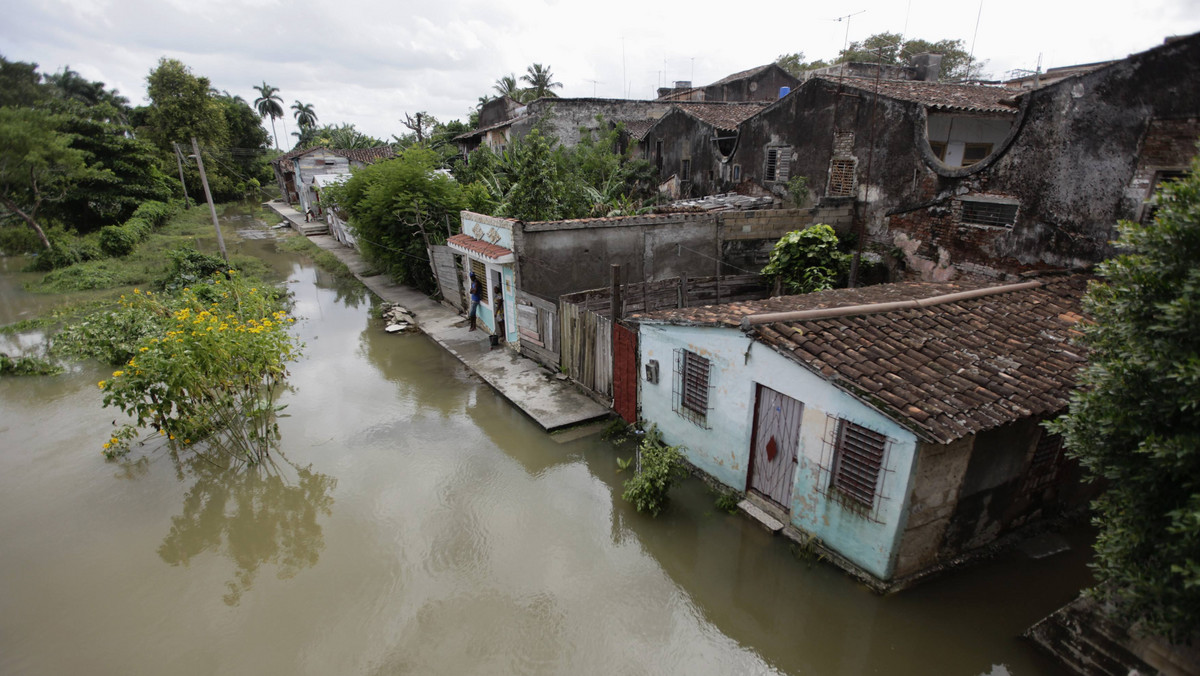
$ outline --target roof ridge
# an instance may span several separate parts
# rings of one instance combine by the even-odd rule
[[[741,319],[741,328],[745,330],[755,325],[869,314],[876,314],[900,310],[930,307],[955,302],[1044,286],[1041,280],[988,287],[912,300],[865,304],[808,310],[748,315]]]

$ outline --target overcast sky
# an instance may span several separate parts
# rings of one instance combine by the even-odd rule
[[[654,98],[656,87],[679,79],[705,85],[730,73],[771,62],[779,55],[802,50],[809,60],[836,56],[848,34],[851,42],[885,30],[927,40],[961,39],[995,78],[1015,69],[1045,68],[1120,58],[1159,45],[1165,36],[1200,32],[1200,0],[1071,0],[852,0],[848,2],[729,2],[664,0],[422,0],[344,0],[337,2],[303,0],[0,0],[0,54],[11,60],[37,62],[45,74],[66,66],[118,89],[136,105],[145,103],[145,77],[162,56],[177,58],[218,88],[254,101],[254,86],[264,81],[278,88],[287,109],[295,100],[313,104],[321,123],[354,123],[360,131],[385,139],[405,131],[398,121],[405,112],[427,111],[442,120],[464,118],[501,75],[522,72],[533,61],[550,66],[566,97]],[[296,131],[289,109],[288,131]]]

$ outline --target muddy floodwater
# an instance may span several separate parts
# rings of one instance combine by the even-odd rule
[[[1018,634],[1086,586],[1087,532],[1066,533],[1071,551],[1036,560],[1015,552],[897,595],[879,597],[823,562],[806,557],[744,518],[719,511],[702,483],[691,479],[674,493],[672,507],[656,520],[637,514],[622,499],[616,457],[630,453],[594,436],[561,443],[546,434],[423,335],[388,336],[369,314],[375,300],[354,284],[338,283],[297,258],[270,253],[269,240],[246,240],[238,246],[269,258],[294,295],[305,356],[292,369],[277,470],[229,473],[148,444],[117,464],[99,453],[117,413],[102,408],[97,382],[112,370],[86,364],[58,377],[0,379],[0,674],[804,674],[1010,674],[1019,676],[1061,673]],[[11,323],[49,301],[23,292],[22,261],[4,261],[0,271],[0,323]],[[13,349],[30,337],[4,337],[2,349]]]

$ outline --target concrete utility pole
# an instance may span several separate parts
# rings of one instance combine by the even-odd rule
[[[215,208],[197,140],[193,135],[191,141],[195,158],[197,163],[203,187],[210,210],[212,221],[215,229],[217,240],[222,257],[228,264],[228,257],[219,224]]]
[[[173,146],[177,160],[177,164],[180,178],[183,189],[185,201],[185,209],[190,209],[190,199],[187,190],[182,167],[182,152],[180,151],[179,144],[173,141]]]

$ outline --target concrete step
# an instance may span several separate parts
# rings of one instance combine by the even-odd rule
[[[737,504],[739,509],[773,533],[777,533],[783,529],[784,523],[772,516],[748,499],[744,499]]]

